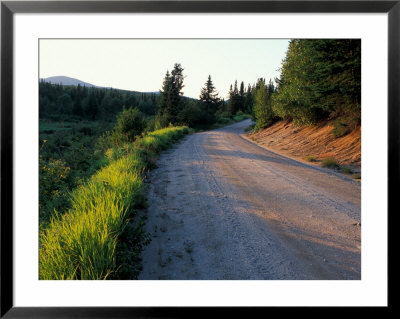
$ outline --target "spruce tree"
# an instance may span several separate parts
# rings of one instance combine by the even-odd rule
[[[96,119],[98,112],[98,103],[94,92],[92,90],[91,92],[88,99],[87,104],[85,108],[85,115],[88,119],[92,120]]]
[[[265,80],[261,79],[258,84],[258,88],[256,92],[254,109],[254,113],[256,121],[255,129],[259,129],[264,128],[272,124],[273,120],[273,116],[270,96],[272,87],[271,89],[268,84],[266,87],[264,81]]]
[[[245,97],[244,82],[242,81],[240,85],[239,96],[239,101],[238,110],[245,112]]]
[[[177,116],[181,108],[181,103],[183,94],[182,90],[184,86],[183,83],[184,78],[183,73],[183,69],[180,63],[175,63],[174,67],[170,74],[168,70],[164,78],[162,89],[160,92],[159,105],[159,116],[161,116],[165,122],[164,125],[170,123],[175,124],[177,121]]]
[[[273,102],[274,108],[279,116],[286,119],[292,119],[299,124],[313,124],[324,118],[341,117],[345,119],[346,125],[352,123],[360,124],[361,112],[361,41],[352,39],[340,40],[329,39],[321,40],[304,39],[291,41],[285,58],[282,65],[281,74],[278,84],[278,89]]]
[[[82,93],[81,86],[82,85],[78,84],[76,91],[74,103],[72,111],[73,114],[80,117],[81,116],[83,115],[83,111],[81,103],[82,103],[81,99]]]
[[[213,84],[211,79],[211,75],[209,75],[204,87],[201,89],[200,98],[200,99],[203,103],[207,112],[211,114],[215,113],[220,103],[220,99],[218,98],[218,94]]]
[[[253,114],[253,108],[254,100],[252,92],[252,89],[249,83],[247,90],[247,91],[245,94],[245,104],[244,102],[245,113],[252,114]]]
[[[229,93],[229,97],[228,112],[232,114],[230,115],[235,115],[240,108],[241,103],[241,99],[240,97],[238,88],[237,84],[237,80],[235,80],[234,86],[232,90],[232,84]]]

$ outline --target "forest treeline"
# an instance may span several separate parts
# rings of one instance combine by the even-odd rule
[[[310,125],[326,119],[335,120],[333,134],[338,137],[347,134],[361,124],[361,40],[347,39],[345,40],[294,40],[290,41],[287,53],[282,63],[280,78],[275,79],[275,87],[271,81],[266,85],[264,80],[259,80],[255,94],[254,114],[256,121],[256,128],[265,128],[278,119],[293,121],[299,125]]]
[[[49,119],[55,121],[82,120],[95,120],[114,121],[116,114],[122,111],[124,106],[135,106],[145,115],[150,116],[155,114],[155,108],[157,97],[157,93],[144,93],[107,88],[101,88],[81,86],[64,86],[61,84],[51,84],[42,79],[39,84],[39,119]]]
[[[138,110],[138,114],[147,122],[143,130],[150,131],[171,125],[186,125],[196,128],[207,128],[217,123],[228,123],[240,111],[239,115],[250,112],[252,107],[245,98],[244,83],[241,83],[240,92],[235,81],[235,90],[231,88],[227,102],[220,97],[209,74],[203,88],[199,89],[199,99],[188,98],[183,95],[184,81],[184,70],[181,64],[176,63],[171,71],[167,71],[160,91],[156,93],[145,93],[115,89],[79,86],[64,86],[60,84],[51,84],[41,80],[39,84],[39,118],[43,120],[68,122],[87,121],[115,122],[118,114],[127,109],[134,108]],[[247,105],[243,106],[246,101]]]

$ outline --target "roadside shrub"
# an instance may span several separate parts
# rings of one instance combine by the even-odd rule
[[[179,122],[189,126],[190,127],[194,127],[204,125],[208,125],[214,122],[214,116],[206,111],[202,106],[201,104],[195,103],[189,103],[187,106],[182,109],[178,115],[178,120]]]
[[[225,111],[217,111],[216,114],[218,117],[223,118],[232,118],[231,114],[229,112]]]
[[[322,166],[329,168],[338,168],[340,167],[337,161],[334,157],[327,157],[322,160]]]
[[[217,119],[217,123],[224,124],[226,124],[230,122],[231,120],[231,118],[225,117],[220,117],[218,118]]]
[[[39,160],[39,199],[40,197],[39,206],[39,223],[43,226],[49,222],[51,216],[55,210],[61,211],[69,206],[68,193],[70,186],[72,182],[70,174],[70,167],[68,167],[64,161],[51,159],[46,162],[40,155]]]
[[[332,134],[336,137],[338,138],[347,135],[351,131],[349,126],[344,122],[340,120],[336,120],[338,121],[335,121],[333,131],[332,129]]]
[[[126,142],[130,142],[134,141],[135,137],[140,135],[146,127],[146,123],[144,118],[142,114],[138,108],[129,108],[124,110],[118,114],[117,119],[117,124],[114,131],[115,136],[119,141]]]
[[[158,130],[164,128],[168,126],[168,121],[165,115],[163,115],[157,114],[154,119],[154,127],[151,129],[150,127],[150,131]]]
[[[241,121],[248,118],[249,117],[243,114],[237,115],[239,114],[235,115],[233,119],[236,121]]]
[[[341,167],[343,168],[341,169],[343,173],[348,174],[352,174],[353,172],[351,168],[347,166],[343,166],[345,167]]]

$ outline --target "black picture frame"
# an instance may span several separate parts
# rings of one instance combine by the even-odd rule
[[[399,182],[399,163],[400,125],[398,125],[400,104],[400,0],[392,1],[273,1],[267,1],[1,1],[1,220],[1,271],[0,283],[1,287],[1,307],[0,318],[111,318],[190,317],[202,315],[209,312],[216,316],[226,316],[226,309],[222,307],[214,308],[169,307],[165,308],[127,307],[70,307],[50,308],[36,307],[30,308],[14,307],[13,300],[13,111],[13,19],[14,13],[105,13],[136,12],[185,13],[240,12],[253,13],[257,12],[280,13],[388,13],[388,19],[388,167],[388,218],[390,217],[389,212],[396,213]],[[235,314],[249,316],[248,308],[234,309]],[[292,307],[290,311],[303,312],[305,307],[297,308]],[[265,311],[264,306],[255,310]],[[390,306],[390,297],[387,304]]]

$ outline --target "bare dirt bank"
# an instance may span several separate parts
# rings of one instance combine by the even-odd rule
[[[142,252],[143,270],[138,279],[229,279],[361,279],[361,214],[360,183],[293,160],[264,149],[240,136],[252,121],[247,120],[220,129],[190,135],[172,149],[162,155],[158,162],[158,168],[152,171],[149,177],[149,186],[146,230],[151,233],[152,241]]]
[[[347,165],[359,172],[361,164],[361,128],[359,128],[349,134],[339,138],[335,138],[331,132],[333,128],[332,122],[324,122],[314,126],[306,127],[296,127],[293,123],[289,123],[284,121],[279,121],[270,127],[247,135],[247,137],[261,146],[267,148],[298,160],[304,161],[306,156],[311,156],[318,161],[328,157],[333,157],[342,165]]]

